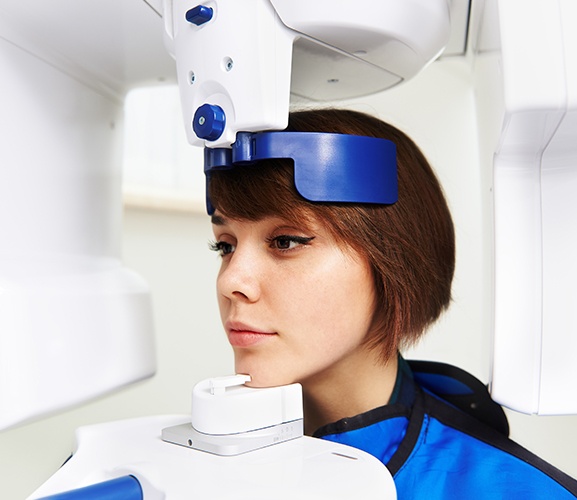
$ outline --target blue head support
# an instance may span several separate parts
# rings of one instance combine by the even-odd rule
[[[309,132],[259,132],[255,133],[239,132],[231,148],[205,148],[205,171],[208,186],[211,172],[215,170],[238,168],[263,160],[285,158],[294,160],[294,174],[295,186],[299,194],[309,201],[318,202],[342,202],[388,204],[396,203],[398,196],[396,157],[396,148],[394,143],[385,139],[353,135]],[[212,215],[214,209],[207,194],[207,212]]]

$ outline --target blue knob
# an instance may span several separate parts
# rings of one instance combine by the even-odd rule
[[[191,23],[199,26],[211,20],[213,16],[213,9],[209,7],[201,5],[199,5],[186,12],[186,20]]]
[[[222,134],[224,130],[226,122],[226,117],[222,108],[217,105],[204,104],[197,109],[194,115],[193,122],[193,129],[197,137],[211,141],[218,139]]]

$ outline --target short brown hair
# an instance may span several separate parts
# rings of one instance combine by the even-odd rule
[[[310,202],[300,196],[294,186],[294,172],[291,160],[264,160],[253,166],[236,167],[229,171],[213,173],[209,187],[209,195],[215,208],[232,219],[259,220],[268,216],[276,216],[294,221],[302,220],[312,216],[321,222],[337,239],[356,251],[368,261],[373,274],[377,302],[370,334],[367,339],[369,346],[380,349],[384,359],[389,359],[401,347],[414,343],[450,303],[455,260],[455,247],[453,223],[442,189],[431,167],[419,149],[409,137],[396,128],[371,116],[350,110],[324,109],[291,113],[287,131],[340,133],[385,138],[396,143],[399,192],[399,201],[391,205]]]

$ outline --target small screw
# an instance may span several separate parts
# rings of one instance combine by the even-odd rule
[[[204,125],[205,121],[206,121],[204,116],[200,116],[198,122],[200,126]]]
[[[195,78],[195,73],[192,71],[190,71],[189,76],[189,84],[194,84],[196,77]]]
[[[230,58],[226,58],[224,62],[225,62],[225,67],[226,71],[231,71],[234,65],[234,63],[232,59]]]

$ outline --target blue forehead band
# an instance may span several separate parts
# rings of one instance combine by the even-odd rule
[[[339,202],[393,204],[398,200],[396,157],[396,145],[387,139],[341,134],[306,132],[282,132],[239,132],[231,148],[205,148],[204,167],[208,185],[212,171],[229,169],[251,164],[260,160],[285,158],[294,160],[294,176],[295,186],[299,194],[309,201],[320,202]],[[214,209],[207,195],[207,212],[212,215]]]

